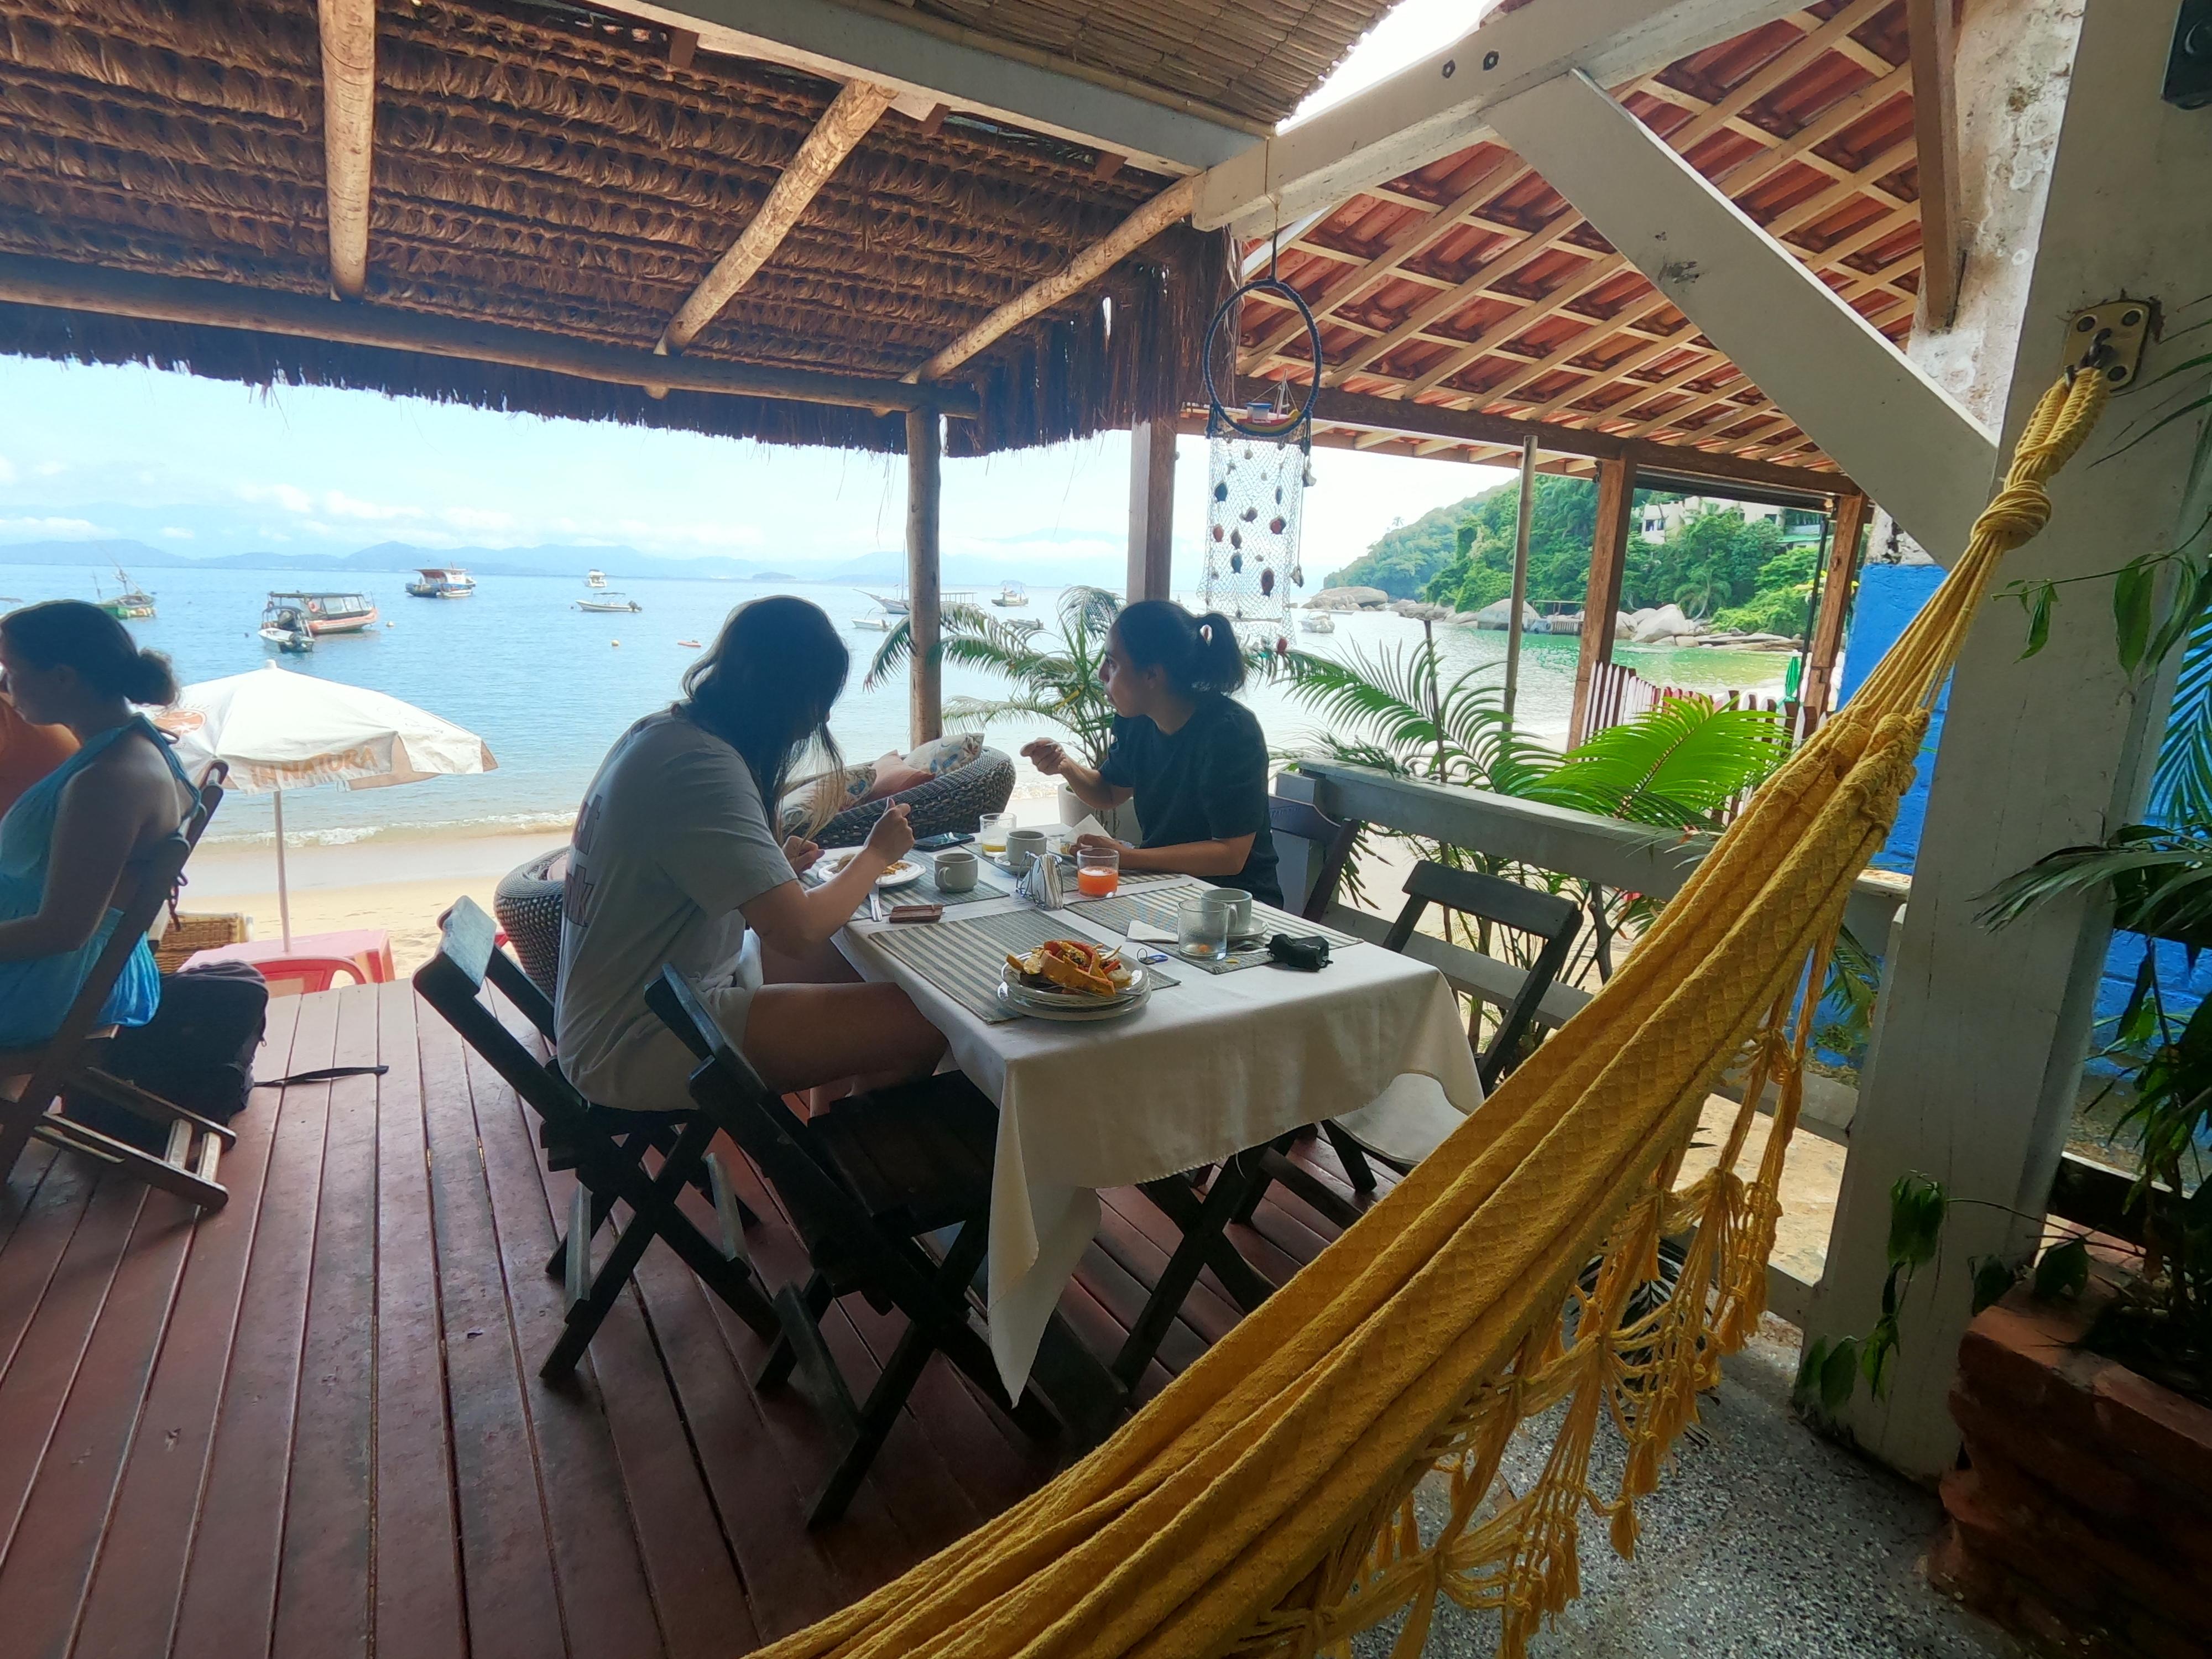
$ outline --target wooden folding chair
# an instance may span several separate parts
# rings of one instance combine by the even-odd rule
[[[25,1079],[12,1098],[0,1093],[0,1183],[3,1183],[32,1137],[77,1152],[210,1211],[222,1206],[228,1194],[216,1179],[222,1153],[235,1142],[232,1130],[100,1068],[100,1045],[113,1030],[99,1024],[100,1012],[133,953],[179,884],[182,870],[223,797],[222,768],[198,788],[197,801],[178,830],[161,840],[146,860],[136,890],[55,1034],[40,1046],[0,1051],[0,1079]],[[100,1100],[167,1128],[167,1146],[158,1154],[120,1140],[64,1115],[59,1106],[64,1090],[79,1097]]]
[[[941,1352],[1024,1431],[1039,1439],[1056,1434],[1059,1425],[1033,1388],[1009,1404],[988,1344],[971,1322],[970,1285],[985,1255],[996,1109],[957,1073],[840,1101],[825,1114],[804,1121],[767,1089],[672,969],[647,992],[650,1006],[703,1062],[690,1081],[694,1099],[732,1134],[785,1205],[807,1250],[811,1273],[804,1287],[786,1285],[773,1295],[780,1334],[755,1381],[764,1390],[793,1378],[841,1443],[836,1463],[808,1511],[809,1526],[830,1524],[842,1514],[933,1352]],[[908,1325],[864,1404],[856,1403],[819,1328],[836,1298],[859,1293],[880,1310],[898,1310]],[[916,1240],[948,1229],[956,1229],[941,1260],[933,1260]]]
[[[1272,832],[1278,839],[1286,836],[1310,843],[1306,868],[1310,885],[1296,912],[1305,921],[1320,921],[1334,900],[1361,827],[1356,820],[1339,823],[1308,802],[1270,795],[1268,803]]]
[[[764,1340],[778,1334],[776,1316],[752,1273],[743,1240],[745,1212],[710,1146],[717,1126],[704,1112],[632,1113],[594,1107],[571,1086],[555,1064],[542,1063],[506,1026],[482,996],[487,981],[550,1037],[553,1007],[514,959],[496,947],[497,924],[465,896],[442,918],[441,948],[412,977],[416,991],[540,1117],[555,1167],[573,1167],[577,1177],[565,1233],[547,1268],[565,1275],[568,1306],[563,1329],[539,1371],[554,1379],[572,1371],[654,1237],[663,1239],[703,1283]],[[685,1185],[696,1185],[714,1200],[722,1240],[710,1243],[678,1206]],[[591,1271],[591,1243],[619,1200],[631,1213],[596,1276]],[[641,1158],[647,1149],[660,1152],[659,1168],[648,1174]]]
[[[1566,961],[1582,922],[1580,908],[1571,901],[1487,874],[1424,860],[1409,873],[1404,890],[1409,898],[1383,940],[1383,948],[1403,952],[1431,902],[1471,920],[1528,935],[1542,943],[1487,1043],[1477,1053],[1477,1071],[1486,1091],[1494,1088],[1517,1064],[1539,1006]],[[1376,1103],[1320,1125],[1363,1200],[1376,1189],[1370,1159],[1405,1173],[1463,1121],[1431,1079],[1401,1079]],[[1248,1220],[1269,1181],[1279,1182],[1339,1225],[1349,1225],[1362,1211],[1287,1156],[1288,1140],[1261,1153],[1261,1179],[1239,1216]]]

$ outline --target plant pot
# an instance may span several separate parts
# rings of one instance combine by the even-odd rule
[[[1072,826],[1079,823],[1086,816],[1095,817],[1111,836],[1131,845],[1140,844],[1143,834],[1131,800],[1107,811],[1099,811],[1086,805],[1063,785],[1058,788],[1057,799],[1060,822]]]
[[[1963,1434],[1969,1466],[1947,1474],[1941,1491],[1949,1524],[1929,1565],[1931,1581],[2046,1653],[2114,1659],[2163,1659],[2212,1650],[2212,1410],[2079,1346],[2114,1288],[2097,1275],[2078,1297],[2041,1303],[2022,1285],[1972,1322],[1963,1341],[1950,1406]]]

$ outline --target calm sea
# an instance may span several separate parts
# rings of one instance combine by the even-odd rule
[[[633,720],[673,700],[684,670],[733,605],[768,592],[794,592],[819,604],[842,626],[873,609],[866,593],[847,586],[688,580],[631,580],[621,588],[644,608],[635,615],[586,614],[573,608],[585,591],[580,578],[484,577],[474,599],[438,602],[407,597],[402,574],[365,574],[353,585],[375,600],[388,623],[362,635],[325,639],[309,658],[282,658],[285,669],[384,690],[471,729],[489,744],[500,765],[490,774],[360,793],[329,787],[286,794],[287,827],[294,845],[565,829],[605,748]],[[159,614],[131,628],[143,645],[168,653],[185,684],[252,670],[280,655],[256,635],[262,607],[271,587],[318,581],[292,573],[182,568],[144,573]],[[904,672],[873,690],[860,684],[882,634],[848,629],[856,663],[832,729],[849,757],[862,761],[906,745],[907,689]],[[1622,659],[1660,682],[1712,689],[1777,689],[1786,658],[1745,653],[1624,652]],[[1573,639],[1536,637],[1526,641],[1520,705],[1531,731],[1555,737],[1565,728],[1577,648]],[[1419,640],[1419,625],[1388,614],[1338,617],[1334,635],[1297,637],[1301,647],[1326,655],[1409,648]],[[61,597],[93,598],[93,573],[71,568],[0,564],[0,606]],[[227,805],[211,841],[269,841],[273,832],[269,799],[237,794]],[[1314,729],[1314,717],[1264,686],[1249,696],[1274,745],[1291,746]],[[1504,635],[1443,628],[1437,637],[1452,670],[1503,661]],[[947,667],[946,696],[993,696],[1003,684],[977,671]],[[1011,751],[1042,729],[1026,720],[992,728],[993,743]],[[1056,593],[1033,588],[1028,614],[1052,625]],[[1048,793],[1051,785],[1023,766],[1023,793]]]

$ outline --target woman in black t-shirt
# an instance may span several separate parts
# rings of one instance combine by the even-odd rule
[[[1097,836],[1081,837],[1075,845],[1115,848],[1126,871],[1182,872],[1245,890],[1268,904],[1282,902],[1269,818],[1267,753],[1255,716],[1230,696],[1245,683],[1245,664],[1231,622],[1216,611],[1199,619],[1172,601],[1138,601],[1121,611],[1109,632],[1101,681],[1118,716],[1104,763],[1093,771],[1051,739],[1035,739],[1022,750],[1042,774],[1059,776],[1079,799],[1096,810],[1109,810],[1133,797],[1144,839],[1139,848]]]

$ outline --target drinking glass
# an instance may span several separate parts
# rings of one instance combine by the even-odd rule
[[[1117,849],[1084,849],[1079,853],[1077,876],[1079,890],[1087,897],[1101,898],[1113,895],[1118,889],[1119,854]]]
[[[1013,824],[1013,816],[1010,813],[983,814],[980,819],[979,848],[985,854],[1003,855],[1006,849],[1008,832]]]
[[[1226,955],[1233,908],[1210,893],[1185,900],[1178,906],[1178,951],[1187,957],[1198,961],[1216,960]]]

